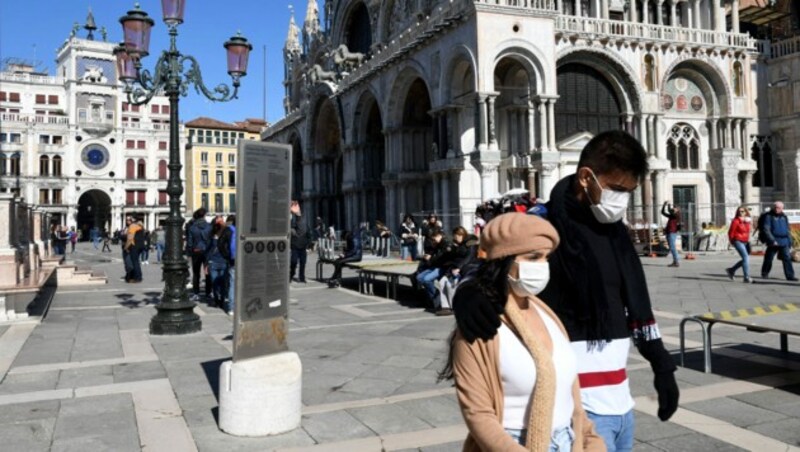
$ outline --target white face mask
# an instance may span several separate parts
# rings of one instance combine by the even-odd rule
[[[518,268],[518,279],[508,275],[510,289],[519,297],[529,297],[537,295],[544,290],[548,283],[550,277],[549,264],[546,262],[517,262]]]
[[[592,171],[592,176],[594,180],[601,189],[601,196],[599,204],[592,204],[590,207],[593,214],[598,222],[606,224],[614,223],[622,219],[628,206],[630,197],[630,193],[617,191],[602,187]],[[591,198],[587,188],[584,189],[591,202]]]

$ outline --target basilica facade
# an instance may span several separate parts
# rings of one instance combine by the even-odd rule
[[[775,199],[798,200],[798,148],[794,139],[799,106],[790,105],[780,118],[783,129],[777,134],[770,125],[775,103],[800,103],[800,82],[794,83],[800,46],[789,47],[777,58],[770,41],[756,39],[768,21],[796,17],[747,0],[541,0],[327,0],[321,7],[311,0],[301,29],[291,20],[285,47],[285,117],[264,131],[261,138],[293,145],[293,194],[304,202],[305,211],[345,230],[362,221],[382,220],[394,228],[404,214],[440,213],[448,227],[470,223],[477,203],[519,187],[546,201],[555,182],[575,171],[581,149],[595,133],[622,128],[638,138],[648,153],[650,173],[633,198],[628,221],[657,221],[655,212],[665,199],[691,208],[695,220],[725,224],[738,204],[767,202]],[[798,90],[778,96],[770,90],[787,87]]]

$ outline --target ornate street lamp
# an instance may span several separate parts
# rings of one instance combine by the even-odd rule
[[[248,56],[253,47],[239,34],[223,44],[227,51],[228,71],[232,79],[233,92],[226,84],[221,84],[210,90],[204,85],[198,63],[194,57],[181,54],[176,47],[177,28],[183,21],[185,0],[162,0],[163,19],[169,29],[170,48],[162,53],[156,64],[154,74],[141,69],[141,60],[149,54],[150,31],[155,22],[137,5],[119,20],[123,28],[124,42],[114,49],[119,77],[124,84],[128,102],[134,105],[146,104],[158,93],[163,92],[169,97],[170,107],[169,175],[167,188],[170,209],[166,224],[166,249],[163,261],[163,271],[165,286],[161,301],[156,307],[158,312],[150,321],[150,334],[184,334],[196,332],[202,328],[200,318],[193,310],[195,303],[189,300],[186,288],[189,274],[187,261],[182,254],[182,237],[184,220],[180,209],[183,190],[180,172],[182,167],[179,146],[179,95],[186,96],[189,84],[193,84],[196,91],[213,101],[223,102],[237,98],[240,78],[246,74]]]

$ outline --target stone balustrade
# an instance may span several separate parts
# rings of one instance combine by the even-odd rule
[[[566,34],[576,34],[582,38],[599,39],[606,37],[610,37],[629,40],[639,40],[677,44],[692,44],[713,47],[719,46],[751,50],[756,50],[756,40],[745,33],[719,32],[711,30],[639,23],[564,15],[556,16],[555,29],[557,33]]]
[[[767,42],[769,49],[769,57],[774,58],[778,58],[796,54],[800,54],[800,36],[796,36],[791,38],[771,43]]]

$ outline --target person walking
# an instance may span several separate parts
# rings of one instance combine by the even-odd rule
[[[235,279],[236,240],[236,216],[232,214],[226,218],[226,227],[222,232],[217,245],[222,256],[226,258],[228,264],[227,295],[227,302],[226,311],[228,315],[233,315],[235,306]]]
[[[74,254],[75,250],[75,246],[78,240],[78,232],[77,232],[75,227],[71,226],[68,233],[68,237],[71,248],[70,254]]]
[[[540,297],[558,316],[565,326],[574,351],[578,357],[578,372],[583,406],[610,451],[631,451],[634,443],[634,403],[626,370],[630,346],[634,345],[649,363],[654,375],[654,386],[658,396],[658,418],[667,421],[677,410],[680,396],[674,373],[677,368],[670,354],[664,346],[653,312],[643,268],[623,220],[631,195],[648,172],[647,153],[635,138],[623,131],[607,131],[596,135],[581,152],[576,173],[564,178],[555,185],[546,206],[549,219],[561,238],[561,244],[549,257],[550,280]],[[456,292],[453,304],[459,330],[468,341],[487,340],[496,335],[504,307],[482,295],[480,285],[464,279]]]
[[[750,275],[749,258],[750,246],[749,241],[752,222],[749,211],[745,206],[740,206],[737,210],[737,214],[732,221],[728,233],[729,240],[739,254],[741,259],[733,266],[725,270],[730,280],[733,280],[736,272],[740,268],[742,268],[745,283],[753,283]]]
[[[132,270],[132,265],[130,259],[130,255],[126,247],[127,237],[127,231],[130,226],[133,222],[132,216],[127,216],[125,220],[125,227],[117,232],[117,240],[121,247],[121,250],[125,273],[125,275],[123,278],[127,283]]]
[[[448,361],[439,379],[454,378],[459,405],[469,432],[463,447],[464,451],[516,450],[539,451],[606,451],[603,440],[596,432],[582,405],[578,381],[578,364],[565,329],[554,312],[536,296],[547,285],[549,277],[548,257],[558,245],[559,237],[554,228],[541,218],[520,213],[508,213],[499,216],[487,225],[481,236],[481,245],[487,256],[476,279],[478,290],[492,303],[505,306],[497,335],[486,341],[467,341],[458,327],[451,337]]]
[[[678,234],[681,228],[681,217],[680,208],[677,206],[673,206],[666,200],[662,206],[661,214],[669,219],[668,220],[664,230],[673,260],[669,267],[679,267],[679,257],[676,245]]]
[[[134,218],[127,229],[126,240],[124,246],[130,262],[130,270],[126,276],[126,282],[131,283],[138,283],[142,282],[142,276],[140,255],[144,247],[144,229],[138,218]]]
[[[95,250],[100,250],[99,246],[101,237],[100,231],[97,226],[95,226],[90,229],[90,238],[93,244],[93,246]]]
[[[296,281],[302,283],[306,283],[305,272],[307,257],[307,250],[311,241],[310,231],[302,215],[301,209],[298,201],[292,199],[290,209],[291,218],[290,223],[291,234],[290,243],[291,252],[290,269],[290,281]],[[297,274],[297,279],[295,279],[296,270],[300,270]]]
[[[110,247],[110,239],[109,234],[107,230],[103,229],[102,234],[103,246],[101,252],[105,253],[107,249],[109,251],[107,252],[112,252],[111,248]]]
[[[418,256],[417,250],[419,237],[417,225],[412,215],[407,213],[404,217],[400,227],[401,249],[401,260],[407,260],[416,261]]]
[[[784,212],[784,203],[780,201],[776,201],[763,223],[763,234],[767,248],[762,266],[761,273],[762,278],[768,279],[772,266],[773,259],[778,254],[783,263],[784,275],[787,281],[798,281],[794,271],[791,256],[792,241],[788,219]]]
[[[166,235],[163,226],[159,225],[153,234],[153,239],[155,243],[155,246],[157,258],[157,261],[160,265],[165,250],[166,240]]]
[[[187,238],[187,247],[190,253],[192,265],[192,301],[198,301],[200,298],[200,277],[203,273],[205,281],[205,292],[206,296],[210,296],[211,290],[210,280],[207,270],[207,257],[211,235],[211,226],[207,221],[205,217],[207,212],[205,208],[201,207],[194,212],[193,217],[193,222],[188,231]]]
[[[212,226],[212,232],[207,255],[208,267],[212,289],[213,301],[209,301],[209,305],[213,307],[220,307],[225,308],[225,297],[227,294],[228,261],[219,248],[218,244],[224,228],[224,223],[214,222]]]
[[[144,265],[149,265],[149,253],[151,245],[151,233],[147,230],[143,230],[143,245],[141,253],[141,263]]]

